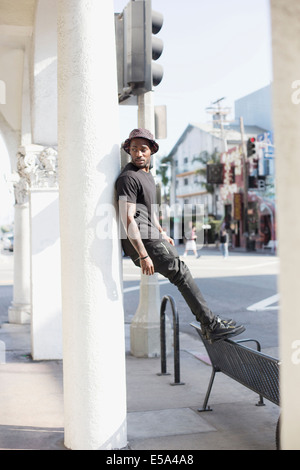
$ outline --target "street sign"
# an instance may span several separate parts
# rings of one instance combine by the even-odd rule
[[[265,152],[264,150],[264,158],[267,159],[274,159],[274,152]]]

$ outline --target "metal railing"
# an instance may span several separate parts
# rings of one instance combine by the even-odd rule
[[[169,301],[171,306],[173,317],[173,338],[174,346],[173,344],[174,352],[174,383],[171,383],[171,385],[184,385],[184,383],[180,381],[180,356],[179,333],[179,318],[178,313],[175,302],[172,296],[167,295],[162,298],[160,313],[160,333],[161,355],[161,372],[157,375],[170,375],[167,371],[167,363],[166,340],[166,321],[165,314],[167,302]]]

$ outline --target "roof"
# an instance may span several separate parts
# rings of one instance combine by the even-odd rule
[[[168,158],[175,154],[180,144],[185,140],[186,136],[190,133],[192,129],[196,128],[213,136],[221,139],[221,129],[218,127],[214,127],[212,122],[208,123],[190,123],[187,127],[170,152]],[[241,141],[241,135],[240,128],[239,124],[233,124],[228,125],[224,124],[224,133],[228,144],[239,144]],[[266,132],[268,131],[257,126],[252,126],[244,125],[244,134],[245,142],[250,137],[255,137],[262,133]]]

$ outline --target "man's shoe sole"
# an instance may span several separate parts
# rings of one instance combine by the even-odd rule
[[[213,342],[227,339],[238,335],[244,332],[245,331],[245,327],[244,326],[240,326],[231,331],[227,331],[223,333],[216,334],[214,335],[213,333],[207,334],[207,339],[211,342]]]

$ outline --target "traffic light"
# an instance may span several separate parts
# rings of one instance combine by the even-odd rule
[[[151,0],[136,0],[128,3],[124,9],[123,13],[115,16],[118,75],[118,84],[119,100],[121,95],[140,95],[152,90],[154,86],[158,86],[163,77],[163,69],[161,65],[155,62],[160,58],[163,51],[163,41],[155,35],[161,30],[163,23],[163,15],[152,10],[152,5]]]
[[[156,62],[160,58],[162,54],[164,45],[162,39],[156,36],[162,28],[163,24],[163,15],[156,11],[152,10],[151,5],[151,0],[146,0],[145,2],[146,16],[145,14],[146,26],[146,62],[147,66],[146,81],[146,87],[147,91],[151,91],[153,87],[158,86],[161,82],[163,78],[163,69],[162,65]]]
[[[255,137],[252,137],[248,139],[247,144],[247,156],[248,158],[252,156],[252,155],[256,153],[256,141]]]
[[[206,175],[208,184],[223,184],[224,182],[224,164],[207,164],[206,169],[207,174]]]

